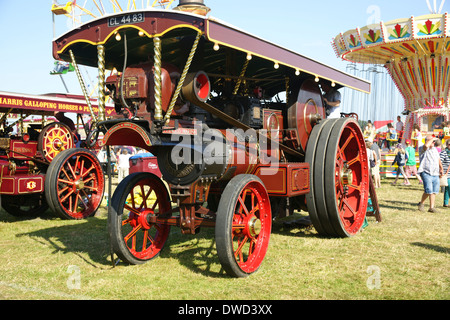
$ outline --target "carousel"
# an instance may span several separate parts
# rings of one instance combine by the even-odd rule
[[[440,7],[432,9],[427,0],[431,13],[426,15],[401,19],[373,24],[360,28],[352,29],[335,37],[332,43],[337,56],[349,62],[384,66],[388,71],[405,101],[405,109],[402,113],[407,116],[401,138],[403,142],[407,139],[415,140],[414,127],[418,127],[423,136],[428,133],[442,134],[446,122],[450,120],[449,98],[450,76],[450,18],[448,13],[441,13],[445,0],[441,3]]]

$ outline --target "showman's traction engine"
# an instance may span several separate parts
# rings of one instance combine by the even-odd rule
[[[356,120],[351,118],[327,119],[321,93],[326,87],[338,89],[345,86],[365,92],[370,92],[370,84],[366,82],[237,29],[208,15],[210,9],[201,1],[181,1],[174,10],[146,9],[107,15],[86,23],[57,38],[53,44],[54,58],[98,68],[100,81],[99,101],[110,95],[121,118],[107,119],[100,114],[93,140],[101,133],[100,146],[129,145],[145,149],[157,157],[162,180],[151,173],[141,172],[129,175],[118,185],[110,202],[108,223],[113,251],[122,261],[133,264],[143,263],[157,256],[165,244],[172,226],[180,227],[182,234],[197,234],[202,227],[214,227],[217,252],[224,270],[232,276],[243,277],[255,272],[261,265],[268,248],[273,219],[290,215],[295,211],[307,211],[317,232],[329,237],[348,237],[357,234],[363,225],[370,193],[370,178],[364,138]],[[106,78],[104,70],[118,70]]]

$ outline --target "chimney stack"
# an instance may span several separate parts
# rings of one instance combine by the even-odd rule
[[[188,12],[200,15],[206,16],[211,10],[209,7],[205,6],[205,5],[203,0],[179,0],[179,5],[173,9],[176,10],[180,10],[178,11]]]

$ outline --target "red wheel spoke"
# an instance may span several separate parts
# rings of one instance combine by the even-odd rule
[[[94,192],[97,192],[97,188],[89,186],[86,186],[85,184],[84,189],[87,189]]]
[[[236,249],[234,254],[236,259],[237,259],[238,255],[239,257],[241,262],[244,262],[242,253],[242,249],[243,247],[249,239],[246,235],[240,242],[238,239],[238,248]]]
[[[347,165],[350,167],[352,165],[357,162],[360,162],[360,158],[359,153],[356,157],[351,160],[347,161]]]
[[[92,176],[88,178],[83,180],[84,184],[85,184],[96,179],[96,177],[94,176]]]
[[[133,208],[126,204],[124,205],[124,209],[126,209],[131,212],[139,216],[142,213],[137,209]]]
[[[76,170],[77,170],[80,157],[78,155],[75,160],[74,168],[76,172]]]
[[[83,159],[81,163],[80,174],[81,177],[83,177],[83,172],[84,164],[85,160]]]
[[[142,251],[144,251],[147,247],[147,239],[151,240],[149,238],[149,234],[147,229],[146,231],[145,229],[143,237]]]
[[[80,201],[80,202],[84,207],[86,209],[88,208],[87,204],[86,204],[84,200],[83,202],[83,199],[79,193],[77,196],[78,199],[79,197]]]
[[[93,164],[87,171],[83,173],[82,177],[84,178],[88,173],[94,169],[95,169],[95,167]]]
[[[63,167],[62,166],[61,170],[65,175],[68,179],[72,179],[76,176],[74,176],[71,178]]]
[[[57,181],[63,183],[71,185],[75,184],[74,183],[73,181],[70,181],[62,179],[58,179]]]
[[[352,139],[355,138],[352,132],[347,138],[346,140],[339,149],[344,153],[345,150],[349,144]]]
[[[73,190],[69,190],[68,194],[64,197],[65,198],[60,199],[61,204],[62,203],[70,196],[74,193]]]
[[[233,224],[232,228],[234,233],[237,230],[241,231],[241,230],[245,228],[245,224]]]
[[[131,200],[132,208],[135,208],[136,206],[134,195],[134,192],[133,192],[129,195],[131,196]]]
[[[241,205],[241,209],[244,210],[245,215],[248,216],[249,214],[248,210],[245,204],[245,202],[241,196],[240,198],[239,196],[238,201]]]
[[[140,225],[138,225],[134,228],[133,229],[131,232],[124,237],[125,242],[129,242],[128,241],[132,236],[134,239],[136,234],[140,229],[141,231],[142,225],[138,224]]]
[[[340,212],[341,218],[350,217],[356,216],[356,213],[354,209],[349,203],[346,198],[343,198],[342,201],[342,205],[348,208],[348,210],[344,210],[343,206],[342,209]],[[350,212],[350,215],[347,213]]]
[[[361,186],[356,185],[352,184],[348,184],[348,187],[352,188],[358,191],[361,191]]]
[[[123,220],[121,225],[124,226],[131,223],[131,221],[135,220],[131,218],[127,218],[126,220]]]
[[[68,190],[69,190],[69,187],[68,186],[64,188],[59,191],[58,192],[58,196],[62,195],[62,193],[63,193]]]
[[[77,212],[78,203],[78,199],[79,195],[77,195],[79,194],[75,195],[74,203],[72,212],[75,213]]]
[[[72,167],[70,163],[68,162],[67,161],[67,166],[72,174],[72,175],[75,179],[76,175],[75,172]]]

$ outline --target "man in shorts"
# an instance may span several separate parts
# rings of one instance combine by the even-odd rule
[[[432,135],[428,135],[425,139],[425,143],[422,148],[420,159],[420,164],[418,172],[421,176],[423,182],[424,188],[424,192],[421,200],[418,205],[418,209],[421,211],[425,211],[424,203],[428,197],[430,202],[430,207],[428,212],[435,213],[438,211],[435,208],[435,200],[436,196],[440,191],[440,185],[439,178],[443,173],[443,167],[437,150],[435,147],[435,139]]]

